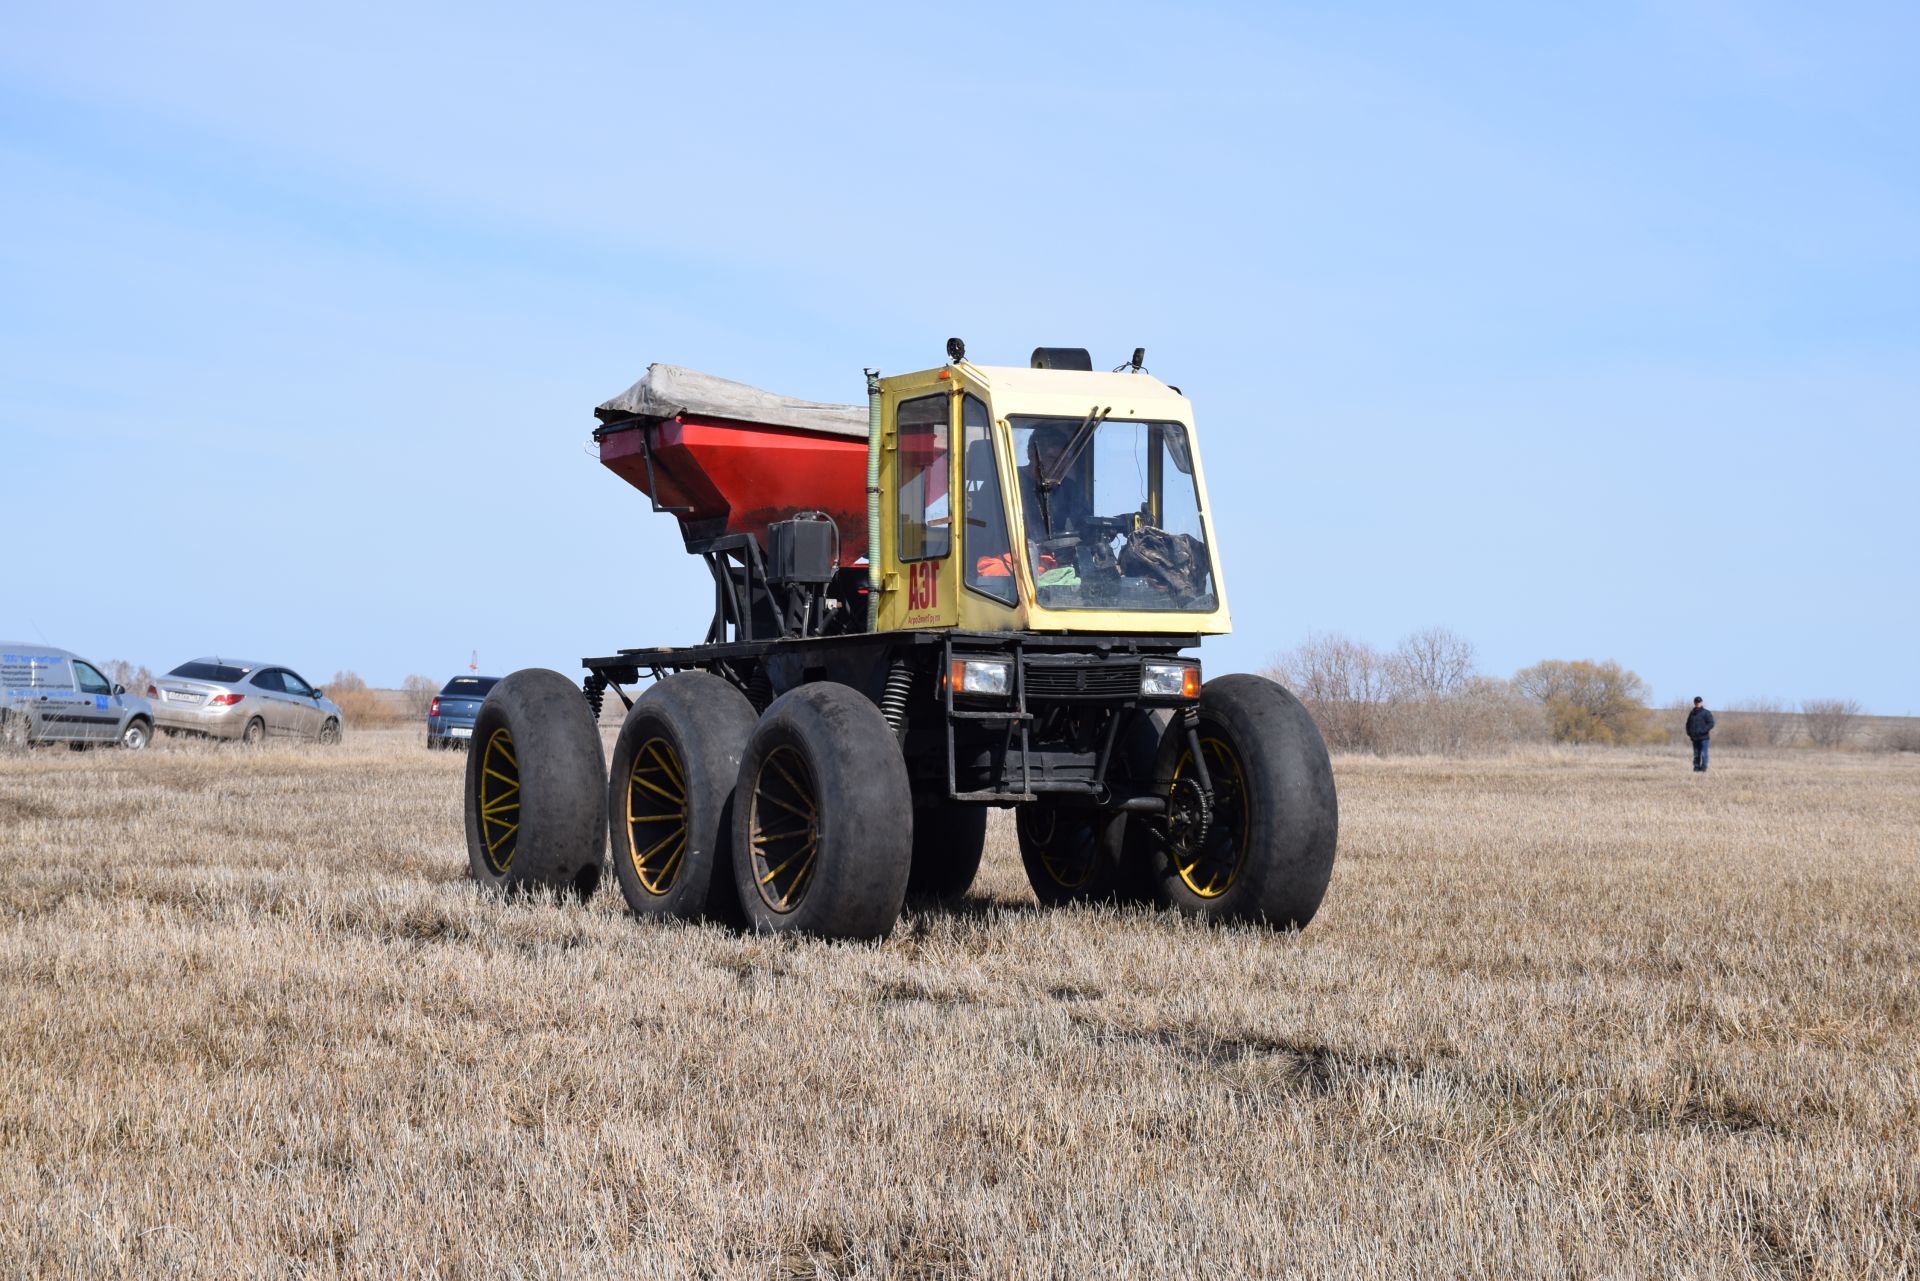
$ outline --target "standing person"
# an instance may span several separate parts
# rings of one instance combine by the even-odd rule
[[[1703,698],[1696,696],[1686,722],[1686,732],[1693,744],[1693,769],[1697,772],[1706,772],[1708,768],[1710,734],[1716,724],[1714,715],[1705,707]]]

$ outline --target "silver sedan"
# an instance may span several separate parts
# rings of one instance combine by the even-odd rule
[[[211,657],[186,661],[148,687],[156,727],[170,733],[191,733],[258,744],[269,737],[299,737],[330,745],[340,741],[343,716],[339,706],[289,668],[245,660]]]

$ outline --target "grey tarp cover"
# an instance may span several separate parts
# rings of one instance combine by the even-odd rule
[[[597,406],[596,415],[604,422],[635,415],[665,419],[684,413],[778,426],[792,427],[865,439],[868,434],[868,410],[861,406],[818,403],[790,398],[684,367],[653,362],[643,377],[621,394]]]

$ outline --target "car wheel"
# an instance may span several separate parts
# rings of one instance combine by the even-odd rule
[[[324,746],[337,746],[342,740],[341,728],[338,721],[330,718],[322,726],[318,736],[319,743]]]
[[[266,729],[263,719],[256,717],[247,722],[241,736],[241,742],[248,747],[258,747],[264,742],[266,735]]]
[[[129,723],[120,740],[123,747],[133,751],[143,750],[148,746],[151,739],[151,727],[145,720],[135,719]]]

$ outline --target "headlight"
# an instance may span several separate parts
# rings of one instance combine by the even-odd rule
[[[1142,668],[1141,697],[1194,699],[1200,695],[1200,668],[1196,664],[1163,662],[1148,662]]]
[[[1012,691],[1011,668],[1007,662],[990,660],[956,660],[951,663],[950,681],[954,693],[964,695],[1007,697]]]

